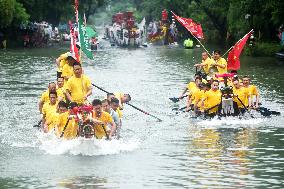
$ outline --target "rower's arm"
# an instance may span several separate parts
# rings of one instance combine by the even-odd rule
[[[201,99],[196,99],[198,100],[195,100],[194,108],[194,112],[196,112],[198,108],[197,106],[200,100]]]
[[[199,63],[201,64],[196,64],[193,66],[198,67],[203,67],[207,65],[206,63]]]
[[[116,129],[116,125],[113,120],[111,123],[110,121],[111,129],[109,137],[110,136],[111,138],[115,133]]]
[[[69,91],[70,90],[66,90],[66,96],[69,101],[72,102],[72,98]]]
[[[61,59],[60,57],[56,59],[56,64],[58,68],[60,67],[60,63]]]
[[[88,98],[92,93],[92,88],[91,85],[88,89],[88,90],[85,97],[87,100],[87,96]]]
[[[187,92],[187,88],[186,87],[182,93],[179,98],[181,99],[183,95]]]
[[[260,96],[258,93],[256,96],[256,106],[255,104],[256,108],[258,108],[259,104],[259,100]]]
[[[190,110],[191,102],[192,104],[191,96],[190,94],[187,98],[187,102],[186,109],[188,112]]]
[[[226,65],[215,63],[215,65],[222,68],[222,69],[226,68]]]
[[[40,114],[42,114],[43,102],[41,100],[39,103],[39,110]]]

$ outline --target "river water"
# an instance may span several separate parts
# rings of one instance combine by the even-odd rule
[[[172,102],[167,98],[179,95],[188,81],[192,79],[195,71],[192,65],[200,60],[201,49],[187,50],[180,48],[158,47],[132,49],[106,48],[96,53],[94,61],[84,60],[84,72],[90,77],[93,83],[111,92],[119,91],[131,94],[133,104],[164,120],[160,122],[129,107],[125,106],[121,140],[103,141],[77,139],[69,141],[62,141],[55,138],[51,135],[43,134],[33,127],[39,120],[37,105],[40,95],[46,88],[48,83],[56,79],[55,58],[68,48],[18,50],[0,51],[0,188],[184,188],[284,188],[284,170],[284,110],[284,83],[283,78],[284,65],[279,64],[272,58],[257,58],[243,57],[241,74],[249,74],[260,90],[263,106],[282,112],[281,116],[266,118],[259,117],[242,119],[200,120],[192,119],[189,114],[172,112],[172,108],[179,105]],[[95,88],[91,99],[104,97],[104,93]],[[184,101],[178,104],[183,106]]]

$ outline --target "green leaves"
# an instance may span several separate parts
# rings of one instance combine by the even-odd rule
[[[26,12],[26,10],[21,3],[20,3],[15,0],[1,0],[0,3],[0,27],[4,28],[14,24],[18,24],[22,22],[24,22],[28,20],[29,16]]]

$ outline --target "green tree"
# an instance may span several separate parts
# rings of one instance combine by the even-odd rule
[[[1,11],[0,12],[0,26],[1,28],[5,28],[13,25],[17,25],[28,20],[29,16],[26,11],[26,9],[22,6],[24,5],[20,3],[15,0],[1,0],[0,3],[0,10],[3,10]]]

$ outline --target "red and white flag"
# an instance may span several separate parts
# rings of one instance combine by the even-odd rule
[[[240,69],[240,62],[239,58],[242,51],[248,39],[253,32],[253,30],[252,30],[248,33],[241,39],[236,43],[230,51],[228,55],[228,60],[227,69],[230,70],[236,70]]]
[[[197,38],[199,39],[203,39],[204,37],[204,36],[201,25],[195,22],[191,19],[189,18],[185,18],[177,16],[174,12],[171,11],[175,19],[181,23],[189,32]]]
[[[77,62],[80,62],[79,55],[79,51],[76,45],[77,38],[76,37],[74,29],[71,21],[69,21],[70,33],[70,37],[71,41],[70,46],[70,51],[72,55],[73,55]]]

